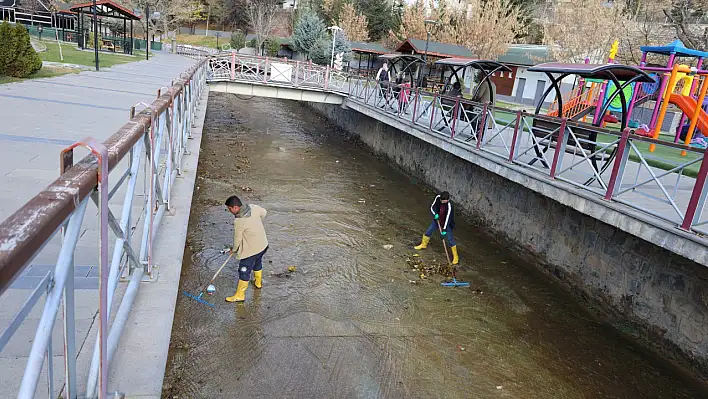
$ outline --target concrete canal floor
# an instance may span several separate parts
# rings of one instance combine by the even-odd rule
[[[235,305],[223,302],[235,289],[235,261],[217,278],[214,309],[179,295],[163,392],[165,398],[655,398],[708,398],[707,386],[653,355],[598,319],[546,277],[458,215],[457,237],[463,270],[458,277],[473,283],[471,288],[441,288],[440,275],[421,280],[413,263],[436,264],[445,260],[439,237],[416,259],[412,248],[429,222],[427,210],[433,194],[413,177],[404,175],[346,137],[302,104],[222,94],[210,95],[180,290],[197,291],[227,257],[218,251],[232,242],[232,219],[222,204],[232,193],[267,209],[266,228],[271,246],[264,265],[264,288],[259,291],[249,288],[246,304]]]

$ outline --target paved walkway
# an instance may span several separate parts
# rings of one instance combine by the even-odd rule
[[[3,161],[0,175],[0,220],[4,220],[59,175],[59,152],[65,147],[87,136],[92,136],[101,141],[113,134],[128,120],[130,107],[139,102],[153,102],[159,88],[168,86],[196,61],[167,53],[157,55],[149,60],[116,66],[99,72],[85,72],[48,79],[32,80],[0,86],[0,157]],[[78,370],[80,387],[85,385],[87,369],[94,343],[96,328],[98,274],[96,269],[97,249],[96,224],[84,221],[85,230],[79,244],[76,259],[76,297]],[[16,396],[42,308],[41,300],[0,355],[0,397],[8,398]],[[53,268],[59,244],[56,236],[35,259],[26,271],[0,299],[0,331],[5,328],[15,313],[44,274]],[[55,324],[53,340],[54,353],[55,385],[64,380],[62,323],[60,317]],[[37,391],[38,398],[46,396],[47,389],[44,376]],[[95,208],[91,203],[86,220],[94,219]],[[61,385],[56,385],[54,395],[58,395]],[[118,304],[122,293],[118,293],[114,305]],[[169,333],[171,323],[164,327]],[[156,373],[162,379],[162,369]]]

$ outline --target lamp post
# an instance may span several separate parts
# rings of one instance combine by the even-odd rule
[[[425,51],[423,58],[423,59],[427,64],[427,58],[429,41],[430,37],[430,29],[428,29],[429,24],[434,26],[439,25],[439,22],[434,20],[424,20],[424,23],[426,27],[426,34],[427,32]]]
[[[215,34],[216,38],[216,47],[218,51],[219,48],[219,38],[221,35],[219,31],[218,30]]]
[[[327,29],[332,30],[333,37],[332,46],[331,58],[330,67],[331,68],[333,67],[334,55],[335,45],[336,41],[336,37],[337,31],[342,30],[341,28],[335,25],[335,26],[328,27]]]
[[[149,31],[149,27],[151,22],[156,22],[160,17],[160,12],[153,12],[152,16],[149,13],[149,3],[146,3],[145,9],[146,27],[145,37],[146,45],[146,60],[149,60],[150,40]]]
[[[93,22],[94,42],[95,64],[96,71],[99,71],[99,65],[98,42],[98,34],[97,11],[97,7],[96,0],[93,0],[93,5],[92,9],[93,15]]]

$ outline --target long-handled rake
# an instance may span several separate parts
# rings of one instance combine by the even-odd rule
[[[442,229],[439,220],[437,220],[437,224],[441,235],[444,248],[448,264],[452,272],[452,277],[453,277],[451,282],[445,282],[441,283],[441,286],[448,287],[468,287],[471,285],[467,282],[461,282],[456,279],[455,267],[456,266],[452,265],[445,240],[445,236],[442,235]]]
[[[235,252],[231,250],[229,257],[225,260],[221,266],[216,272],[210,281],[205,285],[202,288],[197,295],[195,295],[186,291],[183,291],[183,294],[190,298],[195,300],[200,303],[207,305],[214,308],[214,305],[202,299],[203,294],[205,289],[206,290],[208,286],[212,285],[214,281],[220,273],[225,266],[233,256]]]

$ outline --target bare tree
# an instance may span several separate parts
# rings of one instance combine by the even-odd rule
[[[648,2],[642,2],[638,0],[628,0],[627,5],[626,12],[629,19],[625,25],[625,33],[621,38],[619,51],[616,59],[621,63],[631,65],[638,65],[641,61],[641,52],[640,48],[643,46],[656,46],[665,44],[671,41],[675,38],[675,33],[672,27],[666,26],[663,22],[665,18],[663,11],[671,6],[671,0],[655,0]],[[658,56],[657,59],[649,58],[648,62],[661,61]]]
[[[557,2],[553,8],[552,13],[544,23],[544,43],[548,45],[551,56],[561,61],[581,63],[587,58],[596,63],[605,62],[606,56],[613,41],[624,37],[627,24],[632,23],[624,12],[625,6],[617,2],[609,3],[605,0],[574,0],[571,7],[567,2]]]
[[[365,42],[369,40],[368,31],[368,24],[366,16],[358,13],[352,4],[347,3],[342,7],[342,11],[340,12],[338,26],[343,29],[349,39],[349,40],[357,42]]]
[[[248,0],[246,6],[246,14],[250,22],[251,29],[256,36],[256,40],[257,48],[260,49],[263,43],[275,27],[278,21],[276,17],[277,12],[280,6],[282,6],[282,1],[278,0]]]
[[[467,6],[453,10],[450,24],[444,27],[444,37],[447,41],[467,47],[477,57],[484,59],[495,59],[506,52],[510,44],[513,43],[519,32],[523,31],[520,21],[521,11],[518,6],[508,0],[467,0]]]
[[[679,39],[688,47],[700,50],[708,50],[708,28],[706,24],[708,16],[708,0],[672,0],[670,8],[666,8],[662,11],[674,29]]]

